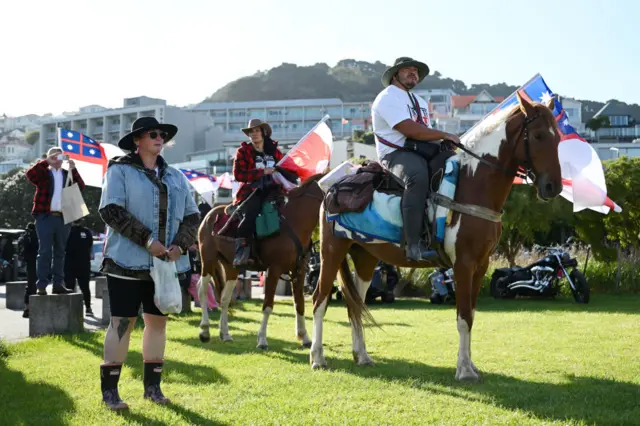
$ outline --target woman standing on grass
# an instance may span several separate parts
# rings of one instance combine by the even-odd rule
[[[103,186],[99,213],[108,227],[101,271],[106,275],[110,303],[111,321],[106,334],[104,346],[104,362],[101,366],[101,388],[104,402],[112,411],[129,408],[118,395],[118,383],[121,370],[128,352],[130,336],[142,304],[145,327],[143,335],[144,385],[144,397],[160,404],[169,403],[160,386],[166,340],[167,316],[160,312],[154,302],[154,283],[149,274],[154,256],[175,263],[181,280],[190,267],[187,250],[196,240],[197,228],[200,222],[198,209],[190,193],[188,181],[180,171],[168,165],[160,155],[164,145],[174,137],[178,129],[174,125],[158,123],[154,117],[142,117],[133,123],[131,132],[119,140],[118,147],[132,153],[110,161]]]

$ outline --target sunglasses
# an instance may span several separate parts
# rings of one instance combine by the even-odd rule
[[[151,139],[155,139],[159,136],[164,140],[166,140],[168,135],[168,133],[163,131],[157,132],[159,131],[150,131],[152,132],[148,132],[148,134]]]

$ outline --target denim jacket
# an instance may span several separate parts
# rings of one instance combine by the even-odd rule
[[[131,271],[148,271],[153,264],[152,256],[144,246],[149,236],[156,240],[164,240],[166,248],[174,243],[185,218],[190,216],[198,223],[199,211],[190,191],[191,186],[184,175],[178,170],[169,166],[159,157],[159,180],[167,187],[167,206],[164,238],[160,238],[159,234],[161,226],[160,188],[153,180],[158,179],[153,171],[144,168],[136,154],[130,154],[110,162],[104,181],[99,208],[101,212],[109,205],[119,206],[125,210],[128,217],[124,217],[120,222],[127,222],[121,232],[115,231],[107,219],[107,232],[103,258],[110,259],[121,268]],[[183,273],[191,269],[186,247],[181,247],[185,253],[176,262],[177,273]],[[192,219],[188,226],[194,228]],[[191,233],[195,236],[195,231],[191,229]],[[125,228],[128,235],[123,235]],[[114,226],[118,220],[111,222]]]

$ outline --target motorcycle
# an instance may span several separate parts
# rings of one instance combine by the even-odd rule
[[[445,303],[450,304],[455,303],[455,285],[453,275],[453,269],[440,268],[431,273],[428,278],[432,286],[432,293],[430,297],[431,304],[441,304]]]
[[[589,304],[590,296],[590,289],[584,274],[579,270],[577,260],[562,248],[554,247],[541,247],[548,252],[545,257],[525,267],[515,266],[511,268],[500,268],[495,270],[492,276],[490,286],[491,295],[495,298],[512,299],[519,295],[530,296],[555,297],[560,291],[560,283],[563,278],[567,278],[573,297],[577,303]]]

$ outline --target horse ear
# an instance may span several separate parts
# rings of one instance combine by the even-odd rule
[[[533,106],[524,98],[520,95],[519,90],[516,94],[518,101],[520,109],[524,115],[526,117],[533,116],[535,112]]]
[[[551,99],[547,102],[546,106],[553,112],[555,108],[555,97],[551,97]]]

